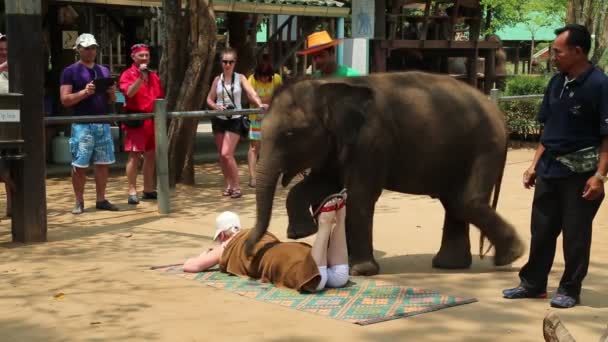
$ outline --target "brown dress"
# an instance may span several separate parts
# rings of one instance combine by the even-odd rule
[[[259,279],[263,282],[270,282],[279,287],[285,287],[301,291],[314,292],[320,281],[321,277],[316,263],[310,254],[311,246],[307,244],[298,242],[282,242],[271,233],[266,232],[254,247],[253,257],[247,257],[245,253],[245,244],[249,230],[243,230],[235,235],[227,244],[220,259],[220,270],[230,274],[249,277],[255,279]]]

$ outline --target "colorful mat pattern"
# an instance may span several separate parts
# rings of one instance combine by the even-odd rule
[[[444,295],[430,290],[398,286],[379,280],[368,278],[352,277],[351,282],[347,287],[338,289],[330,289],[314,294],[301,294],[293,290],[275,287],[274,285],[231,275],[216,271],[212,271],[197,273],[183,273],[180,267],[168,267],[157,269],[157,271],[175,275],[202,283],[202,284],[268,303],[275,304],[340,320],[360,325],[366,325],[420,314],[460,305],[476,302],[476,298],[468,298]]]

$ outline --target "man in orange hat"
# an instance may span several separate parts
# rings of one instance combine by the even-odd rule
[[[313,33],[307,37],[307,48],[297,52],[301,55],[310,55],[317,70],[313,73],[313,77],[345,77],[360,76],[359,72],[343,65],[339,65],[336,61],[335,46],[343,42],[343,39],[333,40],[327,31],[322,31]]]

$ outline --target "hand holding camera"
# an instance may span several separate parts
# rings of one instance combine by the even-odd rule
[[[140,79],[145,80],[149,79],[148,78],[148,71],[149,73],[148,65],[146,64],[140,64],[139,68],[140,74]]]

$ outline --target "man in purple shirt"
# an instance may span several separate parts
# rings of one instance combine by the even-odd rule
[[[108,176],[108,165],[115,162],[114,148],[109,124],[101,123],[73,123],[71,130],[70,147],[72,154],[72,180],[76,201],[72,214],[81,214],[84,210],[84,188],[86,180],[86,171],[92,159],[95,165],[96,197],[96,209],[115,211],[119,209],[105,198],[105,193]],[[109,112],[109,103],[115,102],[115,86],[109,87],[105,90],[97,89],[93,81],[97,79],[111,77],[108,68],[95,63],[98,45],[93,35],[84,32],[77,39],[74,49],[78,51],[80,57],[79,61],[65,68],[61,76],[60,98],[63,106],[73,108],[74,115],[103,115]]]

